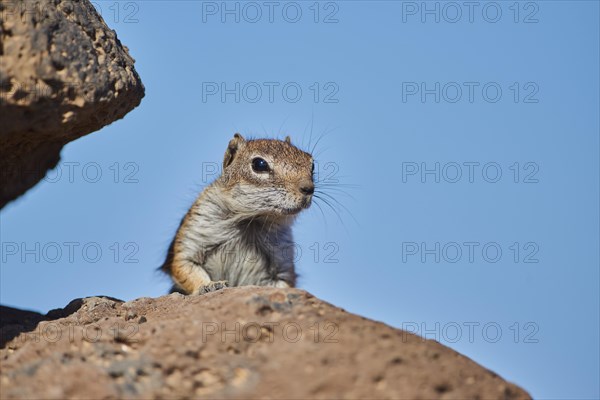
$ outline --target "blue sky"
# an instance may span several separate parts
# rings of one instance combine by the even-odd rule
[[[470,7],[458,2],[397,2],[387,1],[299,2],[251,3],[183,1],[97,1],[96,7],[130,50],[147,90],[142,105],[120,121],[64,147],[61,166],[24,196],[1,211],[2,256],[0,303],[43,311],[64,306],[73,298],[102,294],[124,299],[163,295],[170,283],[156,272],[179,221],[201,188],[216,176],[228,140],[238,131],[249,136],[283,137],[288,134],[305,148],[321,136],[316,152],[320,179],[337,188],[329,192],[349,210],[339,209],[340,218],[323,204],[324,216],[315,205],[299,218],[295,231],[301,287],[342,308],[440,341],[527,389],[535,398],[598,398],[599,355],[599,6],[595,1],[481,2]]]

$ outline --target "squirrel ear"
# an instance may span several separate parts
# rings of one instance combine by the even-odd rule
[[[225,153],[223,163],[223,168],[225,168],[231,164],[239,147],[246,141],[239,133],[235,133],[234,138],[229,141],[228,147]]]
[[[285,138],[285,142],[289,144],[291,144],[291,138],[290,136],[286,136]]]

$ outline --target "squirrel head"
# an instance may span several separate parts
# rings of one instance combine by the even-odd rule
[[[223,171],[220,180],[222,187],[230,194],[229,198],[232,211],[252,217],[261,215],[272,216],[287,216],[294,215],[307,208],[311,205],[314,188],[313,176],[314,172],[314,161],[312,155],[301,150],[292,144],[289,135],[284,141],[273,139],[262,139],[246,140],[237,132],[230,142],[224,156],[223,165]]]

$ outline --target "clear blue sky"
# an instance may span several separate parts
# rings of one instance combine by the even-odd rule
[[[342,224],[333,212],[312,207],[299,220],[294,233],[302,253],[297,262],[301,288],[352,312],[437,339],[530,391],[537,398],[599,398],[599,7],[596,1],[559,1],[478,3],[472,8],[459,3],[427,3],[428,13],[421,2],[363,1],[324,3],[305,2],[245,5],[227,1],[228,13],[222,2],[136,1],[116,3],[112,0],[96,2],[106,20],[130,50],[147,90],[141,106],[119,121],[64,148],[60,170],[2,211],[1,304],[44,311],[65,305],[73,298],[102,294],[124,299],[165,294],[169,282],[155,273],[182,215],[203,185],[211,180],[233,132],[257,136],[291,135],[295,143],[309,144],[309,124],[314,123],[313,138],[327,132],[317,147],[320,178],[352,195],[330,192],[352,212],[341,211]]]

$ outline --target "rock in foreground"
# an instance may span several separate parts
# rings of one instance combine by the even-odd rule
[[[94,297],[72,301],[65,309],[51,311],[46,316],[2,307],[0,335],[0,381],[2,398],[223,398],[401,398],[526,399],[530,396],[523,390],[443,345],[346,312],[316,298],[302,290],[256,287],[228,288],[202,296],[185,296],[174,294],[154,299],[144,298],[125,303],[105,297]]]
[[[59,152],[66,143],[97,130],[121,118],[139,104],[144,94],[144,87],[134,67],[134,61],[112,31],[88,0],[56,0],[52,1],[20,0],[0,2],[0,171],[2,175],[0,190],[0,208],[23,193],[43,178],[48,170],[55,167],[59,160]]]

